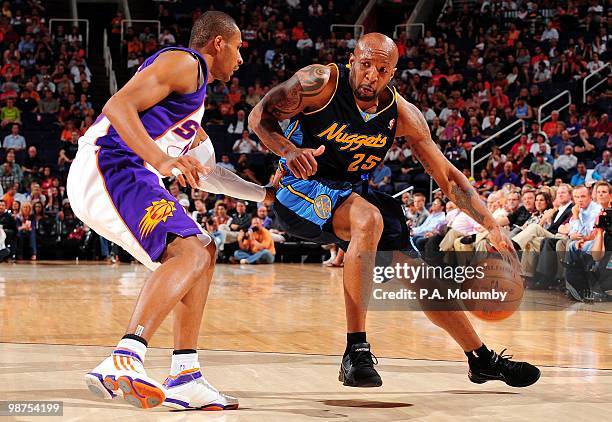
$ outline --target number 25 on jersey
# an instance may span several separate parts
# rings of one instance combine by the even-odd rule
[[[348,167],[348,171],[353,172],[360,170],[367,171],[373,169],[381,160],[381,158],[373,155],[369,155],[366,160],[366,154],[359,153],[355,154],[351,163]]]

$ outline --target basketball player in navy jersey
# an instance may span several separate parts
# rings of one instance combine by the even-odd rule
[[[90,390],[102,398],[111,399],[119,394],[132,405],[141,408],[150,408],[161,404],[178,409],[198,408],[208,410],[234,409],[238,407],[237,399],[220,393],[206,381],[201,372],[196,350],[200,326],[216,257],[215,244],[207,233],[163,186],[160,178],[175,175],[182,185],[260,202],[266,197],[266,189],[245,181],[215,164],[214,151],[201,126],[207,85],[215,80],[227,81],[242,62],[239,50],[242,44],[240,31],[231,17],[221,12],[206,12],[194,23],[188,48],[176,47],[165,48],[147,59],[139,68],[135,76],[106,103],[101,114],[79,141],[79,149],[68,176],[68,194],[75,214],[97,232],[126,250],[153,272],[143,286],[125,334],[111,355],[85,376]],[[170,312],[174,312],[174,349],[170,374],[161,385],[146,374],[144,363],[148,341]],[[114,315],[122,319],[128,315]]]
[[[347,346],[341,363],[339,380],[346,386],[375,387],[383,384],[374,366],[365,330],[367,302],[361,299],[369,296],[372,282],[371,276],[375,257],[376,250],[414,251],[400,204],[389,196],[371,189],[367,179],[377,165],[382,162],[395,137],[406,137],[415,155],[449,198],[460,208],[488,230],[494,247],[516,258],[511,242],[503,232],[464,175],[447,160],[432,140],[427,123],[419,110],[403,98],[389,85],[398,59],[398,51],[393,41],[383,34],[369,33],[359,40],[347,66],[340,64],[306,66],[285,82],[275,87],[261,100],[250,114],[249,125],[269,149],[281,157],[280,166],[286,173],[277,192],[274,208],[286,230],[297,236],[320,243],[338,243],[346,252],[344,263],[344,283],[347,324]],[[491,380],[501,380],[512,386],[521,387],[531,385],[539,379],[540,371],[529,363],[512,361],[487,348],[476,333],[465,314],[457,311],[426,311],[428,318],[449,333],[462,348],[468,358],[470,380],[478,384]],[[284,133],[278,122],[288,118],[292,121]]]

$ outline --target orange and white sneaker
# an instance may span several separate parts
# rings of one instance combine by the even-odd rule
[[[164,402],[165,396],[161,385],[147,375],[140,357],[135,352],[125,349],[115,349],[111,355],[90,372],[85,375],[85,381],[90,391],[97,396],[104,399],[111,399],[118,395],[119,389],[124,399],[130,404],[138,408],[150,408],[158,406]]]
[[[210,411],[221,410],[231,410],[238,409],[239,405],[238,399],[221,393],[206,381],[198,367],[180,372],[175,376],[168,376],[164,382],[162,387],[166,397],[163,405],[169,407],[182,410],[189,409],[197,409]]]

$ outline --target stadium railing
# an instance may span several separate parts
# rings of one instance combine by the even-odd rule
[[[409,192],[414,190],[414,186],[410,186],[392,195],[393,198],[397,198],[402,196],[404,193]]]
[[[550,119],[553,111],[561,112],[567,108],[572,104],[572,98],[570,90],[565,90],[541,105],[539,106],[537,111],[538,123],[541,128],[543,123]],[[567,102],[563,103],[560,107],[556,107],[552,109],[546,115],[543,111],[550,105],[554,103],[558,100],[567,95]]]
[[[501,149],[518,140],[525,130],[525,122],[521,119],[517,119],[517,120],[484,140],[473,147],[470,154],[471,167],[470,169],[473,176],[476,165],[489,158],[491,152],[486,153],[476,160],[476,152],[482,150],[483,147],[500,138],[504,133],[509,132],[514,135],[509,139],[501,144],[495,143]],[[520,127],[520,131],[516,130]]]
[[[404,28],[405,31],[408,36],[408,28],[415,27],[416,27],[420,28],[421,36],[419,37],[424,38],[425,34],[425,24],[421,23],[405,23],[407,24],[403,24],[395,25],[393,36],[394,39],[397,39],[400,33],[400,29]]]
[[[597,76],[605,70],[608,74],[608,77],[612,71],[612,68],[609,62],[606,65],[583,78],[583,102],[587,102],[587,96],[588,94],[606,81],[606,76],[602,76],[592,87],[587,88],[587,81]]]
[[[109,86],[110,96],[114,95],[117,91],[117,82],[115,73],[113,69],[112,57],[110,49],[108,45],[108,36],[107,31],[108,30],[104,29],[103,36],[103,55],[105,66],[106,71],[106,75],[109,79]]]
[[[157,28],[157,36],[156,40],[160,40],[159,39],[161,32],[161,22],[158,20],[151,20],[131,19],[123,19],[121,22],[121,30],[120,34],[121,44],[121,49],[123,49],[125,30],[126,24],[130,27],[134,23],[146,23],[155,24]]]
[[[353,35],[355,39],[357,39],[361,37],[364,33],[364,26],[362,25],[354,24],[333,24],[331,25],[330,26],[330,32],[334,32],[335,27],[336,28],[352,28],[353,30]]]
[[[491,152],[486,153],[480,157],[476,159],[476,152],[480,150],[487,145],[501,137],[504,133],[509,132],[512,134],[511,138],[500,144],[495,144],[502,149],[519,139],[521,135],[525,132],[525,122],[521,119],[517,119],[517,120],[487,138],[473,147],[470,153],[470,170],[472,175],[474,175],[475,167],[477,165],[490,157]],[[434,183],[433,178],[430,177],[429,201],[431,202],[433,196],[440,188],[434,189]]]
[[[89,51],[89,29],[90,27],[89,20],[85,19],[79,19],[57,18],[51,18],[48,22],[48,28],[49,34],[52,34],[52,27],[54,23],[63,22],[70,22],[74,24],[71,26],[80,26],[77,24],[75,25],[75,23],[81,22],[85,23],[85,49],[87,56]],[[65,32],[69,35],[69,30]]]

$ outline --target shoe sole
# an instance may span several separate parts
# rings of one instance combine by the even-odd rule
[[[164,402],[164,406],[172,408],[179,410],[191,410],[198,409],[204,411],[213,411],[236,410],[239,408],[239,403],[226,405],[218,403],[212,403],[199,407],[193,407],[189,406],[189,403],[180,400],[167,397]]]
[[[97,373],[89,373],[85,375],[85,381],[89,390],[93,394],[97,397],[102,399],[109,400],[113,399],[117,395],[111,390],[110,390],[104,385],[102,375]]]
[[[160,388],[144,380],[137,378],[134,379],[125,375],[115,379],[108,376],[104,378],[104,386],[108,389],[115,391],[120,390],[123,392],[123,397],[126,402],[135,407],[143,409],[149,409],[161,405],[165,399],[165,394]]]
[[[373,388],[382,386],[382,379],[379,377],[373,377],[362,380],[358,382],[348,380],[344,375],[343,371],[340,369],[338,380],[343,383],[343,385],[348,387],[365,388]]]
[[[567,290],[573,299],[579,302],[584,302],[584,299],[578,292],[571,284],[566,282],[566,286],[565,286]]]
[[[518,384],[514,384],[510,383],[502,377],[498,378],[484,378],[476,377],[468,373],[468,377],[471,382],[478,384],[483,384],[489,381],[501,381],[505,383],[509,386],[518,388],[527,387],[537,382],[541,376],[541,372],[539,371],[536,378],[531,381],[527,383]]]
[[[205,411],[217,411],[232,410],[236,410],[239,408],[239,404],[233,404],[225,405],[216,403],[212,403],[207,405],[206,405],[199,408],[200,410]]]

